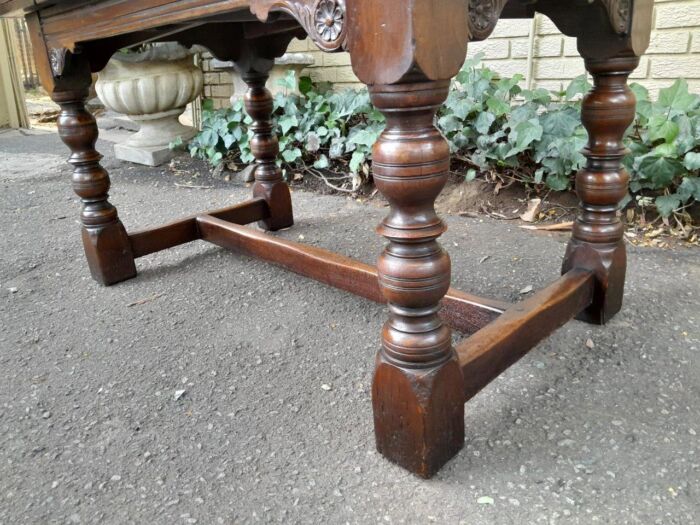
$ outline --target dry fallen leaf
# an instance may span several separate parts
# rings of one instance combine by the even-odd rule
[[[541,208],[542,200],[538,198],[529,200],[527,209],[524,213],[520,215],[521,220],[528,222],[534,222],[538,216]]]
[[[585,343],[585,346],[590,349],[593,349],[595,345],[592,339],[590,338],[588,338]]]

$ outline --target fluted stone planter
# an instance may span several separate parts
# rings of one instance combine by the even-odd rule
[[[140,130],[123,143],[115,145],[115,156],[120,159],[146,165],[156,166],[168,161],[173,154],[168,145],[179,137],[186,142],[198,132],[195,128],[182,125],[178,120],[188,104],[198,97],[203,87],[203,73],[194,63],[191,51],[175,43],[158,44],[140,53],[117,53],[99,75],[96,87],[98,96],[105,106],[115,112],[124,114],[140,124]]]

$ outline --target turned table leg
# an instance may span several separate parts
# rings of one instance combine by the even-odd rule
[[[263,73],[253,70],[243,72],[242,77],[249,88],[245,96],[245,106],[248,113],[254,121],[251,127],[254,133],[251,143],[252,152],[256,159],[255,180],[253,191],[254,197],[266,199],[270,210],[270,217],[260,222],[260,226],[267,230],[274,231],[293,226],[294,220],[290,192],[287,183],[283,180],[281,170],[276,163],[279,152],[279,145],[277,137],[273,132],[272,116],[273,106],[273,99],[271,93],[265,86],[268,76],[267,72]]]
[[[594,77],[594,88],[583,100],[582,119],[589,134],[589,141],[584,153],[587,158],[587,166],[577,174],[576,188],[580,201],[580,213],[575,223],[572,238],[568,246],[563,266],[564,273],[575,267],[593,271],[597,279],[593,303],[578,318],[592,323],[604,324],[621,309],[623,297],[626,268],[626,251],[623,239],[624,227],[618,216],[619,203],[626,196],[629,178],[620,161],[627,152],[622,140],[626,130],[635,118],[635,97],[627,85],[628,77],[638,65],[640,59],[634,55],[600,60],[586,59],[586,68]]]
[[[83,244],[91,274],[95,280],[105,285],[110,285],[132,278],[136,275],[134,260],[128,236],[124,227],[118,217],[117,210],[108,200],[110,181],[108,173],[100,164],[102,156],[94,149],[99,132],[94,118],[84,105],[89,93],[88,87],[53,92],[52,98],[61,108],[58,123],[59,136],[72,152],[68,162],[73,166],[73,189],[82,201],[81,219]]]
[[[390,316],[382,331],[382,347],[378,355],[372,390],[377,449],[389,459],[422,477],[430,477],[464,445],[464,422],[463,378],[451,341],[451,331],[438,317],[439,303],[449,289],[451,268],[449,256],[436,240],[447,228],[435,213],[434,201],[446,183],[449,166],[449,146],[433,124],[435,113],[448,94],[449,81],[371,87],[372,102],[387,117],[387,127],[374,148],[373,169],[375,184],[391,204],[391,211],[377,231],[390,241],[378,261],[380,285],[389,305]]]

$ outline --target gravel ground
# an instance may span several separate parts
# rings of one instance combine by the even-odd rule
[[[700,317],[700,251],[681,249],[674,251],[631,247],[627,301],[623,312],[604,328],[573,322],[562,328],[467,404],[465,449],[431,481],[422,481],[383,460],[374,450],[370,397],[371,372],[385,308],[259,262],[198,242],[138,260],[139,278],[105,289],[90,280],[82,255],[76,220],[78,205],[70,188],[65,149],[54,134],[23,135],[11,131],[0,136],[0,371],[0,524],[129,523],[463,523],[467,524],[580,523],[690,524],[700,522]],[[501,222],[453,217],[443,241],[453,256],[455,286],[483,295],[514,301],[525,286],[542,287],[557,276],[566,236],[539,236]],[[114,182],[112,197],[127,228],[155,225],[189,213],[223,206],[245,198],[250,190],[234,183],[197,191],[175,187],[173,174],[124,165],[110,157],[110,143],[99,143]],[[386,210],[345,199],[295,191],[297,227],[280,234],[372,262],[383,244],[372,230]]]

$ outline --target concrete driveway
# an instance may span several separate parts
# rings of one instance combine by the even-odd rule
[[[54,133],[25,136],[12,131],[0,137],[0,524],[57,523],[157,524],[276,523],[462,523],[466,524],[587,523],[691,524],[700,522],[700,251],[687,249],[672,251],[630,247],[630,272],[625,310],[603,329],[572,321],[527,356],[466,405],[466,447],[434,480],[423,481],[386,462],[374,451],[370,397],[371,373],[385,308],[201,242],[139,259],[139,278],[105,289],[91,281],[81,252],[77,223],[78,205],[70,187],[66,151]],[[557,277],[566,237],[538,236],[503,222],[452,217],[444,241],[453,258],[455,286],[486,296],[514,301],[525,286],[542,287]],[[197,190],[177,188],[168,170],[133,168],[112,159],[108,142],[99,143],[114,182],[111,196],[127,228],[134,229],[243,200],[250,190],[232,183]],[[345,199],[294,191],[297,227],[280,234],[372,262],[383,246],[373,229],[386,210]]]

